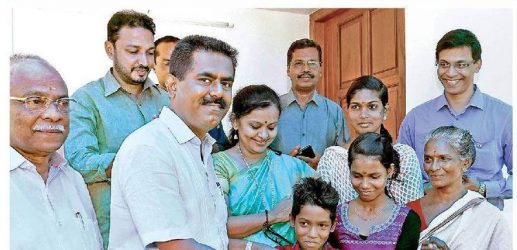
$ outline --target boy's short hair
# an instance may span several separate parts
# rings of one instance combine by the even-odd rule
[[[330,210],[330,218],[333,224],[336,217],[336,212],[339,201],[339,195],[335,188],[334,188],[328,183],[320,178],[310,177],[306,177],[301,179],[294,185],[293,190],[293,204],[291,214],[294,218],[299,214],[302,207],[306,205],[311,205],[318,206],[326,210]]]

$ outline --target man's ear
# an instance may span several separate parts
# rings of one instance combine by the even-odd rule
[[[167,90],[168,94],[171,99],[175,97],[176,94],[177,84],[179,80],[176,77],[169,73],[165,81],[165,86]]]
[[[293,228],[295,227],[295,217],[291,214],[289,215],[290,219],[290,223]]]
[[[115,47],[113,43],[109,41],[105,41],[104,45],[105,51],[108,56],[112,61],[114,57],[114,53]]]
[[[475,63],[475,68],[476,66],[475,70],[475,73],[478,73],[481,68],[482,64],[482,59],[480,59],[476,62]]]

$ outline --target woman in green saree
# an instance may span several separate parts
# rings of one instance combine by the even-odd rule
[[[272,151],[269,147],[277,135],[277,126],[280,113],[280,103],[278,95],[270,88],[265,85],[250,85],[240,90],[233,99],[232,110],[230,117],[232,125],[230,136],[231,148],[213,155],[215,171],[226,197],[229,214],[227,226],[229,238],[242,238],[254,242],[262,243],[272,246],[293,244],[296,240],[294,230],[289,223],[289,215],[292,204],[292,187],[300,178],[314,175],[314,170],[301,160],[290,156]]]

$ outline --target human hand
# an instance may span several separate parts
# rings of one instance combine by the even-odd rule
[[[445,242],[434,236],[431,236],[431,237],[423,242],[422,241],[421,250],[449,250],[449,248]]]
[[[478,180],[476,178],[470,177],[466,175],[463,175],[462,180],[463,180],[463,184],[466,189],[476,192],[478,192],[480,188],[480,184]]]
[[[293,148],[289,153],[290,156],[295,157],[297,156],[300,151],[301,147],[299,146],[297,146]]]
[[[276,223],[289,221],[289,216],[292,208],[292,204],[293,200],[292,200],[291,196],[288,197],[280,201],[274,209],[270,212],[270,216],[269,220],[270,224],[274,224]]]
[[[321,155],[320,154],[315,152],[315,157],[313,158],[311,158],[303,156],[297,156],[298,159],[302,160],[308,164],[311,167],[316,170],[321,157]]]

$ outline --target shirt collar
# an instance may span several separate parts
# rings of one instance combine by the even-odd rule
[[[316,90],[315,90],[311,98],[311,101],[315,103],[317,106],[321,106],[322,105],[324,101],[322,97],[318,94]],[[287,106],[296,101],[296,98],[294,93],[292,89],[290,89],[286,96]]]
[[[105,97],[106,97],[114,93],[119,89],[121,88],[121,87],[118,81],[114,76],[112,72],[112,68],[110,68],[103,78],[104,87],[105,91]],[[154,87],[156,87],[154,82],[148,77],[146,81],[143,86],[142,92],[149,88]]]
[[[182,144],[194,139],[198,138],[192,131],[171,109],[167,107],[163,107],[158,119],[164,122],[165,124],[181,145]],[[214,138],[207,133],[206,133],[202,143],[206,143],[212,146],[216,142]]]
[[[19,167],[30,166],[34,166],[34,164],[29,161],[24,157],[17,151],[14,148],[10,147],[10,171],[11,171]],[[61,170],[65,167],[67,163],[65,159],[64,159],[59,153],[55,152],[51,154],[50,161],[50,165],[51,167],[55,167]]]
[[[467,106],[471,106],[476,107],[483,110],[485,107],[485,103],[482,92],[480,91],[478,87],[474,83],[474,92]],[[445,96],[445,92],[440,96],[439,96],[435,104],[435,110],[438,111],[442,108],[446,106],[448,107],[449,105]]]

